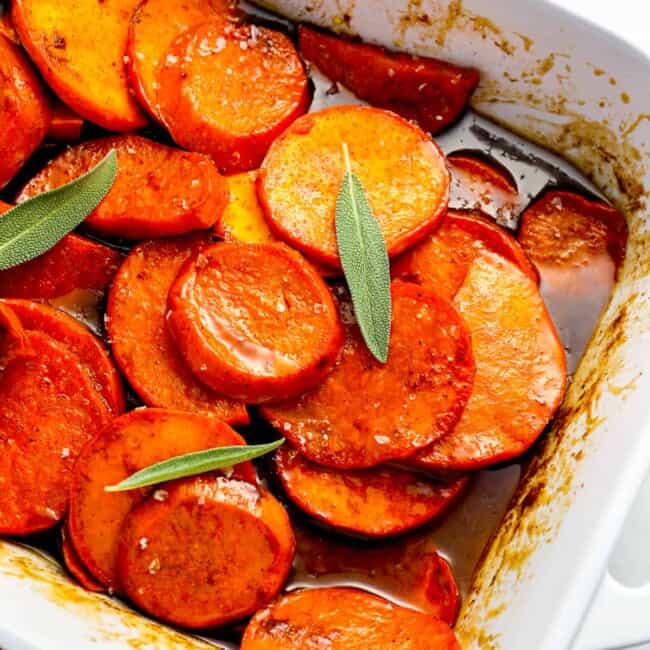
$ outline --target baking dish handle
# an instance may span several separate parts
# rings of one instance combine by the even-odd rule
[[[617,581],[607,572],[605,577],[586,617],[573,646],[573,650],[602,650],[632,646],[650,641],[650,583],[638,588],[627,588]]]

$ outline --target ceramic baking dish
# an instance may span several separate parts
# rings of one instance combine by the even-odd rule
[[[523,479],[501,527],[486,552],[456,627],[463,649],[550,650],[616,647],[650,638],[650,622],[644,612],[650,604],[650,589],[627,590],[607,576],[601,585],[609,553],[650,461],[650,375],[644,369],[650,359],[650,212],[646,205],[650,190],[650,115],[647,104],[650,60],[624,42],[544,0],[268,0],[267,6],[288,16],[360,35],[363,39],[423,55],[436,56],[480,68],[483,80],[473,99],[473,109],[562,155],[590,177],[625,214],[630,228],[627,258],[618,284],[573,381],[557,421]],[[199,648],[212,646],[149,621],[108,598],[91,594],[71,584],[55,563],[31,549],[6,542],[0,542],[0,646],[8,650],[106,648]],[[597,592],[590,616],[582,622]]]

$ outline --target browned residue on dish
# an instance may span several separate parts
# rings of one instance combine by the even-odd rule
[[[104,643],[118,641],[135,650],[162,648],[166,650],[207,650],[216,647],[189,635],[183,634],[148,619],[113,598],[88,592],[71,580],[57,562],[39,551],[10,542],[0,541],[0,574],[20,581],[28,579],[33,590],[42,593],[49,602],[66,610],[70,616],[91,623],[93,632],[92,641],[100,648]]]

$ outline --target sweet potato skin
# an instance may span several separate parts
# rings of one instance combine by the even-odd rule
[[[455,303],[471,333],[477,368],[472,395],[455,429],[411,461],[420,467],[435,471],[454,470],[474,470],[516,457],[528,449],[538,437],[561,403],[566,385],[566,362],[563,348],[536,285],[508,261],[494,253],[485,251],[476,258],[463,285],[456,295]]]
[[[72,542],[81,560],[95,579],[104,585],[120,591],[117,576],[117,549],[121,527],[126,516],[135,505],[151,494],[155,498],[164,498],[165,485],[157,486],[164,491],[156,495],[154,488],[144,488],[127,492],[107,493],[103,487],[119,482],[138,470],[171,457],[218,446],[245,444],[244,439],[227,425],[217,419],[184,412],[161,409],[144,409],[131,412],[113,420],[108,427],[86,445],[80,455],[72,478],[68,524]],[[255,471],[250,463],[243,463],[235,467],[234,478],[255,482]]]
[[[261,413],[307,458],[319,464],[340,469],[360,469],[408,457],[450,432],[456,424],[471,393],[474,371],[470,337],[459,315],[450,303],[435,294],[408,283],[394,282],[392,286],[393,308],[391,339],[387,364],[381,364],[372,357],[351,317],[351,305],[342,299],[343,320],[346,325],[346,339],[341,357],[334,369],[316,389],[297,398],[262,406]]]
[[[312,267],[296,252],[281,244],[231,244],[215,244],[201,251],[184,265],[169,292],[167,321],[179,350],[194,373],[202,382],[220,393],[252,404],[296,395],[315,387],[330,371],[342,347],[343,333],[338,312],[328,287]]]
[[[297,650],[325,644],[330,650],[365,650],[370,647],[386,650],[461,650],[452,630],[446,623],[427,615],[395,605],[383,599],[360,590],[348,588],[325,588],[321,589],[305,589],[289,593],[255,615],[247,627],[241,645],[241,650]]]
[[[297,117],[306,111],[310,100],[308,80],[301,61],[291,41],[286,35],[266,28],[247,25],[234,27],[221,19],[207,22],[181,34],[171,46],[157,75],[159,112],[174,141],[184,148],[209,154],[223,173],[235,173],[256,169],[260,164],[270,144]],[[214,102],[214,87],[219,87],[220,101]]]
[[[98,3],[94,0],[17,0],[12,3],[12,20],[22,43],[32,59],[56,94],[69,106],[86,119],[106,129],[116,131],[129,131],[144,127],[146,119],[129,91],[123,60],[126,45],[129,19],[138,0],[122,0],[116,3]]]
[[[274,460],[275,471],[287,495],[294,504],[317,520],[340,531],[372,538],[380,538],[403,533],[444,514],[462,494],[468,483],[468,478],[463,478],[447,483],[436,482],[407,470],[386,466],[356,472],[333,470],[317,465],[305,459],[294,449],[284,446],[276,452]]]
[[[61,553],[64,565],[72,577],[86,590],[97,593],[103,593],[106,589],[90,575],[80,559],[70,540],[66,525],[61,528]]]
[[[359,176],[374,214],[384,235],[389,255],[394,257],[436,228],[447,209],[449,178],[443,155],[427,134],[417,127],[396,115],[379,109],[360,106],[340,106],[309,114],[298,119],[273,143],[263,163],[258,180],[258,193],[269,225],[276,236],[296,248],[315,261],[340,270],[335,231],[335,207],[345,169],[342,147],[343,142],[348,144],[354,173]]]
[[[67,149],[27,183],[16,199],[20,202],[64,184],[90,170],[112,149],[117,150],[118,172],[116,181],[105,198],[86,219],[84,223],[89,229],[108,237],[124,238],[133,240],[178,235],[212,227],[227,204],[228,192],[226,183],[208,158],[199,154],[183,152],[136,135],[122,135],[88,141]]]
[[[102,398],[111,413],[117,415],[125,410],[125,397],[121,380],[103,343],[97,338],[83,325],[63,312],[43,304],[25,300],[1,300],[0,303],[10,308],[18,318],[23,328],[28,331],[40,331],[66,347],[77,356],[80,363],[86,372],[94,389]]]
[[[451,301],[462,285],[473,261],[481,250],[490,250],[499,254],[518,266],[528,276],[538,284],[538,275],[522,248],[513,236],[480,213],[459,211],[449,209],[439,229],[397,259],[391,269],[392,277],[415,283],[426,288],[436,291]]]
[[[0,189],[9,182],[31,154],[43,141],[51,121],[51,105],[45,87],[22,50],[6,36],[0,33],[0,86],[3,90],[0,106]]]
[[[303,56],[318,67],[323,74],[333,81],[341,83],[359,97],[373,105],[393,111],[408,119],[415,119],[424,130],[434,134],[442,130],[457,119],[465,108],[472,93],[479,83],[479,73],[477,69],[457,66],[437,59],[411,57],[405,54],[390,52],[382,48],[326,33],[301,24],[298,29],[299,48]]]
[[[0,297],[39,300],[47,300],[64,296],[77,289],[86,289],[101,292],[106,290],[123,259],[123,254],[114,249],[74,233],[64,236],[53,248],[38,257],[18,266],[0,272]]]
[[[211,628],[241,619],[269,603],[281,589],[291,567],[295,544],[288,516],[277,500],[267,491],[246,482],[204,475],[167,484],[168,496],[163,502],[148,498],[130,511],[125,520],[119,543],[118,568],[121,584],[125,592],[140,608],[161,620],[192,629]]]
[[[201,235],[183,238],[165,239],[146,242],[133,248],[118,272],[109,293],[105,323],[112,345],[113,357],[133,388],[146,405],[183,410],[214,416],[233,424],[247,424],[248,415],[244,404],[215,393],[200,383],[191,372],[175,345],[166,322],[168,291],[186,260],[195,254],[205,242]]]
[[[4,487],[0,494],[0,530],[3,534],[26,535],[53,527],[65,515],[68,505],[68,491],[73,466],[82,446],[110,420],[110,413],[74,354],[42,332],[24,332],[23,345],[15,347],[7,362],[0,379],[0,442],[2,449],[0,456],[0,474]]]
[[[180,34],[193,27],[212,18],[234,16],[234,9],[230,0],[141,0],[130,18],[126,55],[126,66],[129,82],[140,104],[155,120],[160,121],[158,108],[156,75],[161,62],[172,43]]]

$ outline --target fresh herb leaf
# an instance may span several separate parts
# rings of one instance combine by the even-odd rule
[[[116,485],[107,486],[103,489],[108,492],[124,491],[149,486],[179,478],[192,476],[214,470],[229,467],[264,455],[280,447],[286,441],[282,438],[271,443],[256,445],[244,445],[213,448],[174,457],[142,469]]]
[[[5,213],[0,219],[0,270],[4,270],[18,265],[42,255],[81,223],[108,193],[115,179],[117,171],[117,161],[116,154],[113,149],[104,159],[89,172],[67,184],[55,189],[38,195],[16,206]]]
[[[360,180],[352,171],[348,148],[344,142],[343,149],[346,171],[337,199],[335,224],[338,249],[345,277],[352,299],[356,319],[367,347],[375,358],[382,363],[387,362],[390,335],[391,319],[390,269],[385,240],[373,213]]]

